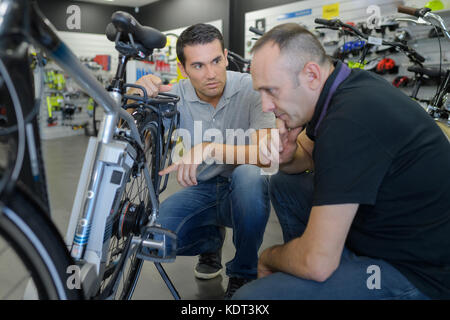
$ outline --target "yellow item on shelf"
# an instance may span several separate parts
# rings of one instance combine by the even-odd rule
[[[180,82],[178,81],[182,79],[186,79],[186,78],[182,76],[181,72],[178,66],[178,62],[179,64],[180,62],[178,58],[177,56],[177,75],[176,82]]]
[[[324,5],[322,8],[322,18],[326,19],[330,19],[335,18],[339,16],[339,2],[331,4],[327,5]]]
[[[54,81],[55,83],[55,72],[52,70],[47,72],[47,84],[50,89],[53,89],[55,86]]]
[[[89,98],[88,103],[86,108],[88,109],[86,110],[93,111],[94,109],[94,102],[93,98]]]
[[[51,118],[52,118],[52,114],[53,108],[52,100],[50,96],[47,96],[47,103],[48,117]]]
[[[429,1],[425,6],[433,11],[443,10],[444,8],[444,4],[439,0],[431,0],[433,1]]]
[[[358,68],[360,69],[364,69],[365,63],[361,63],[352,61],[348,61],[348,66],[350,69],[354,69]]]
[[[56,89],[59,90],[63,90],[65,86],[65,82],[66,83],[64,75],[60,73],[57,73],[55,77],[55,81]]]

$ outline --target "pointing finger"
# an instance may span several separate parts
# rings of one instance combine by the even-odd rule
[[[165,175],[178,169],[179,166],[180,165],[175,163],[166,168],[160,171],[159,174],[161,176]]]

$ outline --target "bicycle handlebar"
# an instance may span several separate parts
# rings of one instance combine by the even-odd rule
[[[337,19],[333,19],[329,20],[325,19],[317,18],[313,21],[315,21],[315,23],[325,25],[323,26],[328,27],[334,29],[343,28],[351,30],[354,33],[360,37],[367,39],[368,37],[369,36],[363,33],[355,27],[351,25],[344,23],[341,20]]]
[[[400,5],[397,7],[397,11],[400,13],[402,13],[406,14],[420,18],[421,17],[423,18],[427,12],[431,11],[431,9],[427,8],[423,8],[419,9],[411,7],[403,6],[404,5]]]
[[[426,60],[425,59],[422,55],[419,54],[415,51],[414,51],[410,53],[413,57],[413,58],[421,63],[422,63]]]
[[[351,25],[344,23],[338,19],[326,20],[327,19],[316,18],[314,23],[320,24],[325,26],[325,28],[337,29],[341,28],[348,32],[352,33],[357,36],[367,40],[369,39],[369,35],[363,33],[355,27]],[[412,48],[400,42],[393,42],[387,41],[382,39],[381,44],[399,48],[407,53],[408,57],[415,62],[419,64],[425,61],[425,58],[418,53]]]
[[[320,18],[316,18],[314,21],[315,23],[320,24],[327,26],[333,27],[336,26],[337,19],[329,20]]]
[[[441,16],[431,12],[431,9],[427,8],[420,8],[420,9],[409,7],[402,6],[398,6],[398,12],[403,13],[414,16],[418,18],[417,20],[406,18],[397,18],[400,20],[411,22],[416,24],[425,25],[437,26],[441,28],[447,38],[450,40],[450,33],[446,26],[444,21]]]
[[[228,51],[228,58],[231,58],[238,62],[242,64],[250,64],[250,60],[244,58],[238,54],[235,53],[231,51]]]

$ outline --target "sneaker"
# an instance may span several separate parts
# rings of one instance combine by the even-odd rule
[[[254,279],[243,278],[231,277],[230,276],[227,289],[224,296],[224,299],[227,300],[231,299],[235,292],[241,287],[245,284],[250,282]]]
[[[199,279],[211,279],[216,277],[220,274],[222,270],[221,257],[221,249],[216,252],[200,254],[199,261],[194,270],[195,277]]]

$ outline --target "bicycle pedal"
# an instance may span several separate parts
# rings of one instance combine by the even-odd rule
[[[143,239],[138,250],[137,257],[141,259],[156,262],[174,262],[176,257],[176,246],[177,238],[176,234],[169,230],[159,227],[153,226],[151,227],[146,227],[143,233]]]

